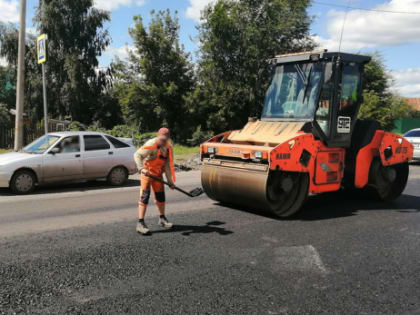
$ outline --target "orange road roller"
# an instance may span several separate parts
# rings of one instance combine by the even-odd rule
[[[359,109],[362,102],[362,82],[364,67],[370,60],[369,56],[322,51],[300,53],[277,56],[270,61],[272,72],[271,83],[267,91],[261,119],[251,118],[243,129],[223,133],[212,138],[201,145],[202,172],[201,179],[204,190],[209,197],[222,203],[269,211],[281,218],[290,217],[300,210],[308,195],[336,191],[344,187],[368,190],[381,200],[393,200],[403,192],[407,182],[409,171],[408,163],[413,157],[413,146],[399,135],[384,131],[377,122],[357,119]]]

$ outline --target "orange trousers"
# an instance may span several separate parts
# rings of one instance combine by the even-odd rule
[[[158,205],[164,205],[165,203],[165,197],[164,184],[149,177],[143,174],[141,174],[141,179],[140,177],[141,182],[140,193],[139,205],[143,206],[147,206],[149,202],[151,192],[151,188],[153,190],[155,199],[155,203]]]

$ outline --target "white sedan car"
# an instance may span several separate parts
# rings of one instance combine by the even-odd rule
[[[414,129],[407,132],[404,136],[404,138],[412,144],[414,148],[413,159],[414,160],[420,160],[420,128],[418,129]]]
[[[96,132],[59,132],[45,135],[27,146],[19,152],[13,152],[0,155],[0,187],[9,187],[15,194],[25,194],[31,192],[38,185],[54,182],[80,180],[90,180],[106,178],[109,184],[117,186],[122,185],[127,181],[129,175],[134,174],[138,171],[133,158],[136,148],[109,135]]]

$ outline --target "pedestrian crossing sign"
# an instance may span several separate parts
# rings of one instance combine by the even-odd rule
[[[37,39],[37,48],[38,60],[38,64],[42,64],[42,63],[46,62],[47,56],[47,46],[46,48],[47,40],[47,35],[45,34],[41,34]]]

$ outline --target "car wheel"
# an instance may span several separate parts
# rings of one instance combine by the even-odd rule
[[[127,170],[123,167],[119,166],[112,169],[109,174],[107,180],[110,185],[115,186],[121,186],[125,184],[128,178],[128,174]]]
[[[21,195],[30,193],[31,192],[35,189],[36,182],[36,178],[33,172],[26,170],[22,170],[15,173],[10,183],[10,189],[11,189],[13,193]]]

